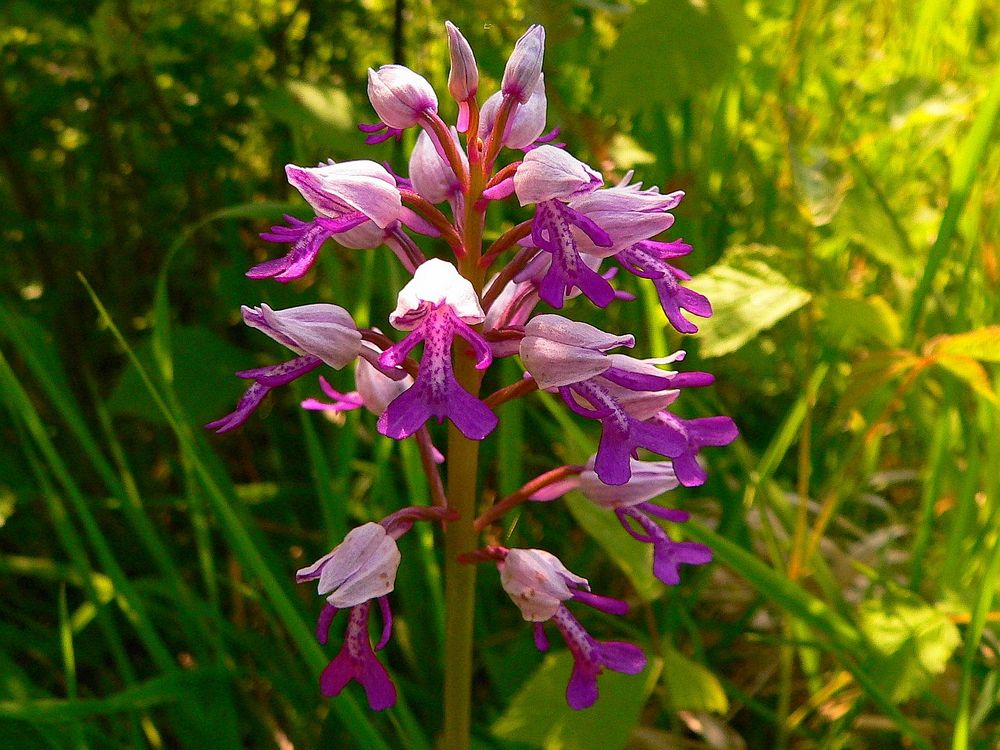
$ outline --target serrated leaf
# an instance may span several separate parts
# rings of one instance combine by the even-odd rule
[[[714,312],[712,317],[699,322],[700,332],[698,337],[700,354],[704,357],[714,357],[728,354],[740,348],[757,334],[768,329],[782,319],[808,302],[811,297],[810,293],[796,286],[769,265],[759,261],[741,262],[738,267],[724,260],[693,279],[689,286],[711,299]]]
[[[928,343],[928,351],[939,354],[959,355],[986,362],[1000,362],[1000,325],[994,325],[958,334],[937,337]]]
[[[872,672],[895,701],[903,701],[922,690],[934,676],[943,672],[952,654],[961,641],[957,627],[939,606],[929,604],[911,592],[896,589],[880,599],[865,602],[860,606],[859,619],[861,629],[877,652],[880,666]]]
[[[726,75],[735,63],[737,42],[746,26],[742,10],[737,4],[723,0],[707,0],[696,4],[685,0],[652,0],[634,10],[626,22],[616,43],[608,55],[602,73],[601,100],[608,109],[627,109],[673,102],[710,87]]]
[[[546,750],[593,750],[598,746],[603,750],[617,750],[624,747],[645,703],[661,673],[663,662],[659,658],[651,659],[645,671],[639,675],[624,675],[606,670],[599,678],[600,698],[591,708],[580,711],[571,710],[566,703],[565,692],[573,661],[568,650],[549,654],[515,696],[504,713],[492,726],[493,734],[508,742],[522,742]]]
[[[663,671],[663,680],[667,693],[667,698],[673,710],[703,711],[724,714],[729,710],[728,699],[723,688],[716,677],[702,665],[688,658],[679,652],[667,646],[663,653],[664,666]]]

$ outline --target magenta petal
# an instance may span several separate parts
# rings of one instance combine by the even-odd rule
[[[205,425],[206,429],[211,429],[220,434],[227,432],[244,424],[270,390],[270,388],[255,381],[247,390],[240,399],[235,410],[231,413],[219,419]]]
[[[355,676],[354,665],[346,649],[340,652],[324,669],[320,678],[320,686],[322,695],[326,697],[333,697],[339,694],[343,689]]]
[[[378,597],[378,601],[383,621],[383,629],[379,640],[375,647],[375,650],[382,650],[388,643],[391,637],[393,619],[390,604],[387,596]]]
[[[338,611],[338,609],[329,603],[325,603],[317,622],[316,633],[317,640],[322,646],[328,642],[329,632],[332,622]]]
[[[544,630],[544,626],[542,622],[534,622],[534,642],[537,649],[542,652],[548,651],[549,647],[549,641]]]
[[[594,704],[599,696],[597,677],[600,670],[595,664],[576,660],[567,688],[566,696],[569,707],[575,710],[580,710],[588,708]]]
[[[617,672],[627,674],[638,674],[644,670],[647,662],[646,656],[640,648],[631,643],[610,641],[599,643],[600,657],[605,667]]]
[[[684,564],[697,565],[706,564],[712,560],[712,551],[707,547],[698,543],[688,542],[676,542],[667,538],[664,533],[663,538],[654,542],[654,556],[653,571],[655,576],[664,583],[668,585],[677,585],[680,581],[679,565]]]
[[[366,658],[362,664],[357,678],[364,688],[369,705],[372,710],[379,711],[387,709],[395,705],[397,698],[396,690],[385,667],[373,656]]]
[[[610,597],[594,594],[590,592],[578,589],[573,591],[573,598],[580,602],[605,613],[615,615],[624,615],[628,613],[629,609],[629,605],[624,601]]]

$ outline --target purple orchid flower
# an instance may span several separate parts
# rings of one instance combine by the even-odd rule
[[[342,368],[360,356],[378,362],[378,352],[363,343],[361,335],[349,313],[336,305],[316,304],[276,311],[263,304],[254,308],[244,306],[242,310],[244,321],[248,326],[258,329],[301,356],[280,364],[238,372],[237,377],[254,381],[241,398],[233,412],[205,426],[222,434],[243,425],[270,390],[288,383],[310,372],[324,363],[336,369]],[[406,374],[398,371],[398,378]]]
[[[679,240],[671,242],[659,242],[647,240],[632,245],[616,254],[615,259],[627,270],[635,275],[652,280],[664,312],[672,326],[681,333],[695,333],[699,329],[681,314],[682,309],[700,317],[711,317],[712,307],[707,297],[682,286],[679,282],[690,280],[690,275],[668,263],[665,260],[683,256],[691,252],[691,246]]]
[[[574,666],[567,688],[566,696],[568,705],[576,711],[590,707],[598,698],[597,678],[605,668],[628,674],[641,673],[646,665],[646,657],[636,645],[622,642],[597,642],[561,602],[575,600],[609,614],[622,615],[627,613],[628,605],[622,601],[590,593],[588,581],[572,573],[554,556],[544,550],[495,548],[503,588],[520,610],[525,620],[535,623],[535,644],[542,651],[549,649],[542,623],[550,621],[558,628],[574,658]]]
[[[379,359],[384,367],[397,367],[419,342],[425,344],[415,383],[390,403],[378,420],[378,429],[383,434],[399,440],[412,435],[433,416],[440,422],[447,418],[469,439],[481,440],[496,427],[497,417],[485,404],[462,388],[455,379],[450,352],[455,335],[461,337],[471,345],[477,357],[476,368],[482,370],[492,363],[492,355],[488,342],[470,326],[482,323],[485,317],[472,285],[459,274],[452,264],[432,258],[417,269],[413,279],[400,291],[396,310],[390,316],[390,321],[397,329],[412,331],[403,340],[385,351]]]
[[[610,247],[614,242],[605,230],[583,213],[571,207],[570,202],[597,190],[602,181],[598,173],[564,151],[544,144],[528,152],[513,178],[515,192],[521,205],[536,203],[536,211],[530,228],[533,244],[551,256],[551,263],[539,284],[540,297],[555,308],[561,308],[568,292],[575,287],[600,307],[606,307],[616,296],[609,282],[590,267],[581,256],[576,229],[588,238],[592,246]]]
[[[267,261],[251,268],[246,275],[253,279],[270,278],[285,282],[300,278],[311,268],[323,243],[331,237],[346,247],[360,249],[377,247],[393,235],[402,214],[401,198],[394,177],[383,167],[370,160],[325,164],[311,169],[288,165],[285,170],[290,183],[297,189],[316,212],[316,217],[310,221],[302,221],[286,215],[288,226],[276,226],[260,236],[266,240],[293,245],[290,252],[283,257]]]
[[[318,592],[327,598],[317,624],[317,640],[326,645],[330,625],[339,609],[350,607],[351,611],[342,649],[323,671],[320,680],[322,694],[329,697],[339,694],[352,679],[363,685],[372,710],[382,710],[395,704],[396,696],[395,689],[385,669],[375,657],[368,634],[368,624],[371,599],[378,599],[383,618],[383,633],[374,650],[381,650],[387,643],[391,634],[392,615],[386,595],[393,590],[400,557],[394,534],[378,523],[367,523],[350,531],[342,543],[311,565],[298,571],[296,575],[296,582],[318,581]]]

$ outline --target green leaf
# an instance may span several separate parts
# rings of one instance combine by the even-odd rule
[[[199,424],[218,417],[232,409],[241,392],[239,385],[227,384],[220,387],[219,375],[255,366],[246,353],[201,327],[178,327],[172,332],[171,341],[173,353],[174,386],[185,409]],[[136,416],[155,422],[165,422],[162,413],[148,392],[136,368],[129,364],[108,401],[108,408],[112,413]],[[155,371],[153,346],[150,339],[136,347],[136,354],[148,369]]]
[[[921,691],[935,675],[941,674],[961,640],[957,627],[939,606],[929,604],[911,592],[899,590],[890,592],[880,599],[863,602],[859,612],[860,626],[877,653],[878,668],[871,670],[877,679],[894,701],[903,701]]]
[[[685,0],[653,0],[635,9],[626,22],[616,43],[608,55],[601,76],[601,102],[609,109],[634,109],[639,106],[674,102],[710,87],[723,78],[731,70],[736,58],[737,39],[742,38],[747,23],[736,3],[708,0],[696,4]]]
[[[899,346],[902,338],[901,322],[897,313],[882,296],[876,295],[864,299],[835,294],[830,294],[819,298],[821,312],[820,326],[827,340],[851,348],[858,344],[878,343],[891,347]]]
[[[705,711],[724,714],[729,710],[729,702],[724,690],[715,676],[702,665],[688,658],[676,650],[666,646],[663,653],[663,680],[671,708],[675,711],[687,710],[694,711]]]
[[[759,333],[768,329],[779,321],[805,304],[811,297],[810,293],[796,286],[770,265],[758,259],[736,260],[731,250],[724,259],[693,279],[689,286],[711,299],[714,312],[712,317],[700,322],[699,353],[704,357],[722,356],[737,350]]]
[[[603,750],[617,750],[624,747],[645,703],[661,673],[663,662],[659,659],[652,659],[641,675],[625,675],[605,670],[599,679],[600,698],[590,709],[575,711],[566,704],[565,691],[572,666],[572,656],[567,650],[548,655],[512,700],[507,710],[492,726],[492,732],[504,741],[525,743],[547,750],[594,750],[596,738],[600,738],[599,747]]]
[[[936,338],[930,345],[934,352],[940,354],[957,355],[967,357],[986,362],[1000,362],[1000,325],[992,325],[970,331]]]

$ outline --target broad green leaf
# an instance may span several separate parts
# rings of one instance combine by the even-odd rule
[[[1000,325],[993,325],[962,333],[938,337],[929,343],[929,350],[939,354],[959,355],[986,362],[1000,362]]]
[[[794,285],[780,273],[761,261],[740,262],[738,266],[729,264],[725,259],[693,279],[689,286],[711,299],[714,312],[712,318],[697,321],[701,331],[698,337],[700,354],[704,357],[722,356],[737,350],[759,333],[768,329],[776,323],[805,304],[811,297],[810,293]]]
[[[867,601],[861,605],[859,613],[860,626],[877,653],[879,668],[873,670],[873,675],[895,701],[903,701],[921,691],[934,676],[943,672],[952,654],[961,641],[957,627],[939,606],[930,605],[911,592],[899,590],[890,592],[880,599]]]
[[[616,43],[608,55],[601,76],[601,102],[609,109],[633,109],[677,101],[713,85],[730,71],[736,59],[737,42],[746,26],[741,9],[734,3],[717,0],[693,3],[688,0],[653,0],[636,8],[626,22]]]
[[[729,710],[729,702],[724,690],[716,677],[702,665],[688,658],[679,652],[667,646],[663,653],[663,680],[667,693],[667,698],[673,710],[705,711],[723,714]]]
[[[836,294],[829,294],[818,299],[821,312],[820,325],[826,339],[831,342],[850,348],[858,344],[875,342],[891,347],[899,346],[902,335],[901,322],[897,313],[882,296],[876,295],[863,299]]]
[[[944,368],[964,381],[978,394],[989,400],[992,404],[1000,406],[1000,401],[993,389],[986,369],[977,361],[969,357],[950,354],[939,354],[934,360],[936,364]]]
[[[504,741],[521,742],[546,750],[617,750],[624,747],[645,703],[661,673],[663,662],[659,659],[651,659],[645,671],[639,675],[625,675],[605,670],[599,678],[600,698],[591,708],[580,711],[571,710],[566,703],[565,692],[573,662],[572,655],[566,650],[548,656],[515,696],[505,712],[492,726],[492,732]]]
[[[254,367],[255,363],[241,350],[201,327],[178,327],[172,333],[174,387],[183,406],[197,423],[203,423],[226,413],[233,408],[241,392],[239,384],[220,387],[220,375]],[[164,422],[164,417],[145,387],[136,368],[129,364],[108,401],[108,408],[112,413],[136,416],[156,422]],[[155,371],[151,340],[136,346],[137,357],[150,369]]]

